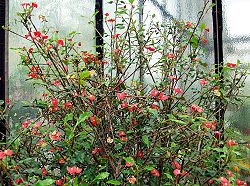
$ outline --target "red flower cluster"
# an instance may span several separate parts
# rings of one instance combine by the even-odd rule
[[[67,167],[67,169],[68,173],[72,175],[79,174],[82,172],[82,168],[80,168],[75,166],[73,167]]]
[[[11,151],[13,150],[8,149],[4,151],[0,151],[0,160],[1,160],[6,156],[11,156],[13,152]]]
[[[214,130],[216,129],[216,122],[214,121],[210,121],[212,122],[204,122],[204,126],[207,128]],[[217,132],[218,132],[218,131],[217,130]]]
[[[202,112],[205,110],[203,108],[198,106],[199,105],[192,104],[191,107],[191,111],[198,112]]]

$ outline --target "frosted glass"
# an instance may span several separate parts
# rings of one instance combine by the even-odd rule
[[[93,15],[95,11],[95,0],[52,0],[36,0],[37,5],[38,3],[38,8],[34,10],[33,20],[35,24],[38,28],[42,28],[44,26],[39,17],[45,16],[47,21],[46,27],[52,32],[58,30],[59,32],[59,36],[66,36],[69,32],[74,31],[80,32],[82,34],[76,37],[80,42],[81,40],[83,50],[90,50],[94,51],[94,47],[95,41],[94,37],[95,35],[95,29],[93,24],[91,25],[87,23],[95,18],[91,15]],[[20,114],[20,109],[18,109],[22,101],[26,101],[31,100],[42,95],[42,91],[33,87],[32,82],[26,81],[27,77],[27,72],[24,67],[18,66],[19,62],[19,57],[14,50],[10,49],[13,48],[22,47],[27,44],[25,40],[18,37],[10,33],[9,40],[9,49],[10,47],[9,56],[9,93],[10,99],[14,101],[19,101],[16,107],[11,110],[14,112],[18,111],[21,116],[26,112]],[[26,35],[27,31],[25,31],[20,23],[16,24],[15,20],[17,17],[15,13],[22,9],[20,5],[21,1],[19,0],[9,0],[9,4],[10,26],[14,31],[22,35]],[[17,117],[21,117],[18,114]]]
[[[242,63],[246,64],[250,62],[250,27],[249,23],[250,11],[249,13],[250,1],[248,0],[223,0],[223,4],[224,26],[224,47],[223,45],[224,51],[224,61],[230,63],[235,63],[239,59]],[[249,97],[241,107],[240,110],[237,108],[232,106],[227,114],[227,124],[235,126],[248,135],[250,132],[250,100]],[[247,77],[245,87],[242,93],[242,96],[250,96],[250,77]]]

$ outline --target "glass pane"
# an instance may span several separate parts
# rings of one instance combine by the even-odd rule
[[[63,37],[67,35],[72,31],[80,32],[81,34],[78,36],[77,40],[81,41],[82,46],[83,50],[94,50],[95,39],[94,41],[95,32],[94,25],[87,23],[93,18],[92,16],[95,10],[95,0],[75,0],[72,4],[72,0],[55,0],[51,1],[47,0],[37,0],[38,8],[33,11],[34,15],[33,20],[38,30],[42,30],[44,28],[49,29],[49,32],[59,31],[59,36]],[[14,35],[15,34],[10,34],[9,41],[9,46],[10,50],[9,55],[9,93],[10,99],[18,103],[16,107],[12,109],[14,115],[18,118],[23,115],[26,111],[22,113],[15,113],[25,109],[18,109],[19,106],[25,101],[31,100],[42,95],[42,91],[34,87],[31,82],[26,80],[30,77],[27,76],[28,70],[19,65],[20,59],[15,50],[11,48],[19,48],[23,47],[27,44],[26,40]],[[10,14],[10,28],[15,32],[19,34],[24,36],[27,32],[20,23],[14,21],[17,17],[16,12],[20,11],[22,8],[19,0],[9,0]],[[42,20],[46,20],[45,22]]]
[[[249,20],[250,12],[249,13],[250,1],[248,0],[236,0],[238,1],[230,0],[224,0],[223,2],[224,8],[223,6],[224,12],[224,47],[223,45],[224,51],[224,59],[225,63],[236,63],[238,59],[245,64],[249,63],[250,59],[250,25],[248,24]],[[240,110],[236,107],[232,106],[227,114],[228,124],[231,124],[239,128],[244,134],[249,134],[250,130],[250,99],[246,99],[246,102],[241,106]],[[248,75],[243,93],[243,96],[250,96],[250,78]]]

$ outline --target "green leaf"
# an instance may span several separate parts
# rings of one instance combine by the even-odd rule
[[[41,180],[35,183],[33,186],[48,186],[53,184],[54,182],[55,184],[55,180],[51,179],[47,179],[45,180]]]
[[[134,163],[134,160],[130,157],[124,157],[124,159],[125,161],[130,163]]]
[[[143,135],[145,136],[142,136],[142,141],[147,145],[148,149],[150,144],[149,143],[149,139],[147,135]]]
[[[147,165],[144,169],[148,171],[150,171],[154,169],[155,167],[155,165]]]
[[[105,179],[111,174],[107,172],[101,172],[103,173],[99,173],[96,178],[96,179],[103,180],[101,179]]]
[[[201,23],[199,27],[200,27],[200,31],[202,32],[206,27],[206,23]]]
[[[134,0],[129,0],[129,3],[132,4],[133,4]]]
[[[71,114],[67,114],[64,119],[64,123],[68,123],[66,122],[73,120],[73,113],[69,113]]]
[[[54,32],[52,36],[53,41],[58,41],[58,36],[57,32]]]
[[[108,184],[115,185],[121,185],[121,182],[117,180],[110,180],[106,183]]]
[[[90,73],[89,71],[84,71],[79,74],[80,75],[80,79],[85,79],[89,78],[91,74]]]
[[[76,125],[80,124],[78,123],[83,123],[85,120],[89,118],[90,114],[90,112],[86,112],[80,115],[78,121],[77,119],[77,124]]]
[[[74,184],[74,186],[78,186],[78,177],[75,177],[74,182],[73,186]]]
[[[186,122],[179,120],[174,119],[170,119],[170,121],[180,124],[184,124],[182,125],[187,124]]]

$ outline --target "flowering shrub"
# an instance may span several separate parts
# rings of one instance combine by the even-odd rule
[[[19,50],[22,64],[30,70],[26,77],[45,88],[40,100],[35,100],[33,106],[40,109],[40,115],[35,118],[22,118],[20,123],[14,123],[6,145],[0,153],[0,162],[2,175],[1,182],[5,181],[10,184],[39,185],[124,185],[128,184],[147,185],[206,185],[217,184],[228,185],[235,179],[230,170],[231,152],[239,144],[232,139],[225,139],[223,121],[218,120],[218,113],[225,110],[228,104],[237,101],[237,96],[245,78],[246,72],[240,63],[221,66],[222,74],[216,73],[214,67],[203,59],[205,54],[204,47],[208,41],[203,34],[210,31],[201,20],[208,8],[208,1],[204,6],[198,23],[194,23],[177,20],[173,20],[163,24],[154,21],[154,16],[150,16],[150,25],[138,25],[135,16],[141,9],[134,6],[132,1],[125,3],[121,1],[116,4],[117,10],[113,18],[109,13],[105,13],[105,22],[108,31],[104,36],[105,46],[95,46],[104,48],[104,56],[102,60],[98,53],[84,51],[79,41],[75,40],[76,32],[72,32],[67,36],[62,36],[57,32],[51,32],[35,26],[32,20],[32,13],[39,6],[35,3],[22,3],[23,11],[18,13],[19,20],[27,30],[27,34],[22,37],[31,43]],[[246,182],[236,179],[236,185],[246,185]]]

